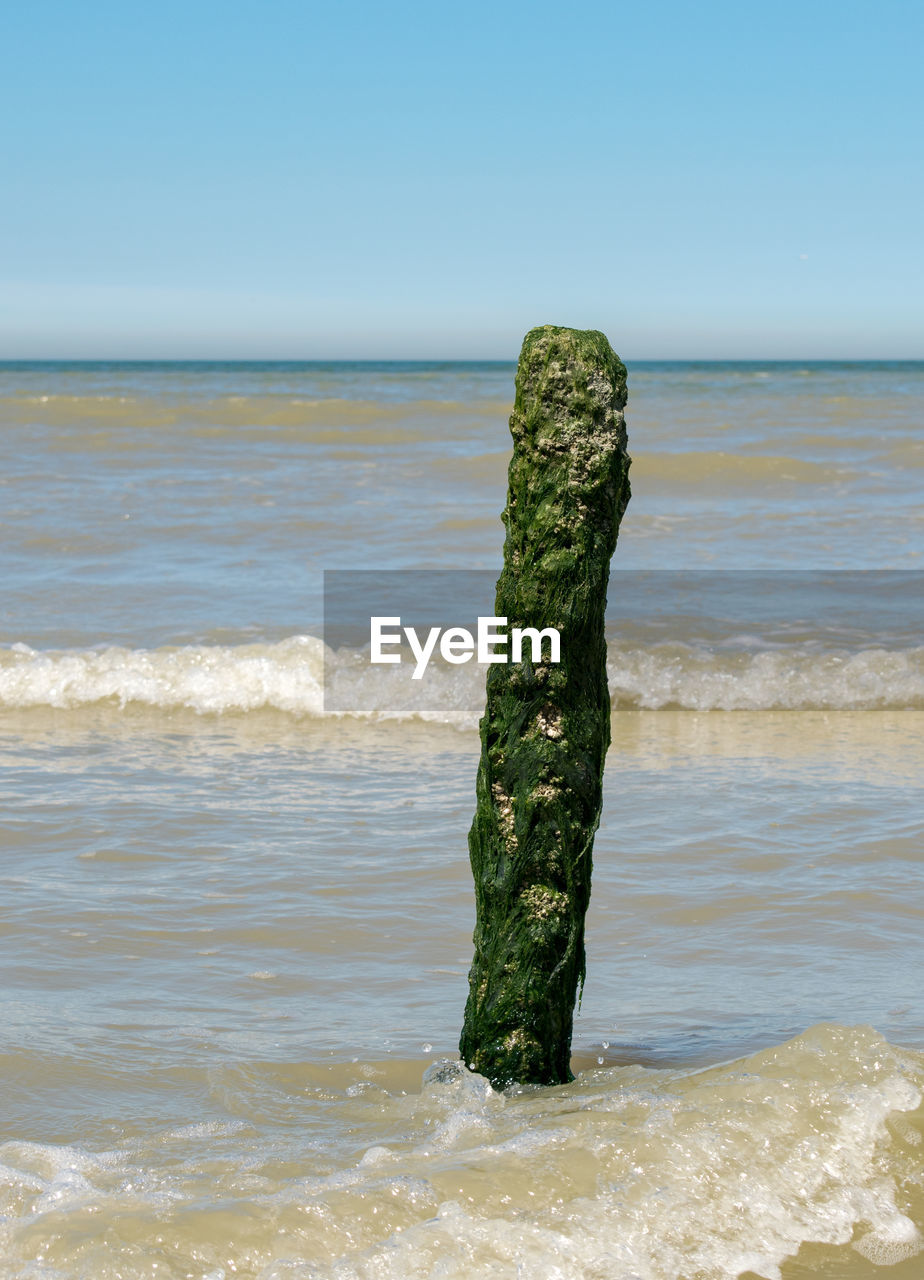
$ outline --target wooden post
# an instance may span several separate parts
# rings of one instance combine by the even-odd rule
[[[520,662],[492,665],[488,671],[476,811],[469,838],[477,908],[474,955],[460,1048],[464,1062],[500,1088],[513,1082],[555,1084],[572,1079],[569,1063],[575,997],[585,972],[584,921],[590,893],[592,846],[601,810],[603,768],[610,737],[604,617],[610,560],[630,493],[625,428],[626,370],[602,333],[546,326],[527,333],[518,364],[515,405],[509,424],[515,446],[510,466],[503,570],[497,583],[496,612],[512,627],[557,628],[561,636],[560,663],[551,663],[548,645],[535,661],[527,643]]]

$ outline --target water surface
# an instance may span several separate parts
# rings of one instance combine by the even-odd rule
[[[613,729],[588,926],[588,977],[575,1027],[573,1086],[498,1094],[455,1061],[475,912],[464,838],[472,815],[481,688],[475,667],[439,671],[436,709],[420,715],[397,684],[373,691],[355,686],[355,654],[334,659],[357,700],[353,715],[331,715],[323,698],[321,592],[323,570],[498,569],[513,367],[505,364],[24,364],[0,366],[0,715],[2,935],[0,1274],[37,1280],[531,1276],[573,1280],[696,1280],[919,1277],[924,1212],[921,779],[924,774],[924,641],[921,634],[923,364],[673,364],[630,367],[629,429],[633,493],[614,562],[609,628]]]

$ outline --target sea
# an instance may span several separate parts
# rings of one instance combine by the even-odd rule
[[[436,663],[422,702],[402,665],[370,684],[361,645],[336,644],[325,628],[325,584],[357,571],[389,588],[425,571],[447,588],[474,572],[490,585],[501,564],[514,363],[4,363],[0,378],[0,1277],[16,1280],[856,1280],[924,1277],[924,840],[924,362],[628,363],[632,495],[613,560],[607,611],[612,730],[587,927],[587,975],[573,1029],[573,1084],[496,1090],[458,1059],[475,909],[466,837],[473,812],[485,667]]]

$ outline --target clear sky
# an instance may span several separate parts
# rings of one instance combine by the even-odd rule
[[[33,0],[6,6],[0,32],[0,91],[4,192],[0,207],[0,358],[515,358],[523,332],[539,322],[603,329],[625,358],[912,358],[924,356],[924,122],[921,63],[924,13],[920,0],[678,3],[673,0],[467,3],[286,0]]]

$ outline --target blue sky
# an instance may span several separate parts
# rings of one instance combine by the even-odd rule
[[[924,158],[920,53],[924,40],[924,6],[904,0],[863,3],[586,3],[330,4],[284,0],[160,3],[35,0],[8,9],[3,21],[0,85],[5,187],[0,209],[0,358],[515,358],[523,332],[541,322],[603,329],[625,358],[912,358],[924,356]]]

